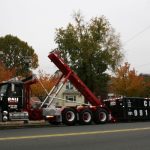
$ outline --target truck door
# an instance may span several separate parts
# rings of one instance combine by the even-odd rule
[[[20,82],[20,84],[17,84],[11,83],[9,87],[8,88],[8,95],[7,93],[8,97],[7,99],[8,101],[8,107],[10,111],[14,111],[13,110],[17,111],[21,111],[21,110],[23,107],[23,86]]]

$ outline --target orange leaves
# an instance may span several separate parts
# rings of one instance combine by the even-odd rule
[[[11,69],[11,70],[5,67],[3,63],[1,61],[0,64],[0,82],[8,80],[13,77],[15,73],[15,69]]]
[[[135,70],[134,69],[130,70],[130,65],[127,63],[125,63],[124,66],[119,67],[116,72],[115,77],[112,77],[111,88],[112,86],[112,91],[118,95],[127,96],[142,96],[144,94],[144,90],[145,84],[144,80],[142,76],[139,76],[137,75]]]
[[[49,75],[51,74],[46,74],[42,72],[39,71],[39,75],[38,80],[39,80],[36,84],[32,85],[31,90],[32,88],[32,96],[34,96],[38,97],[42,99],[47,96],[46,91],[47,91],[49,92],[53,86],[54,86],[58,79],[54,76]],[[43,85],[44,87],[44,88],[42,87]]]

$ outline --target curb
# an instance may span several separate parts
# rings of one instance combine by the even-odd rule
[[[48,122],[42,121],[29,121],[29,123],[24,124],[24,122],[20,121],[22,122],[17,121],[19,122],[8,122],[0,123],[0,130],[9,129],[13,129],[26,128],[41,127],[43,127],[50,126]]]

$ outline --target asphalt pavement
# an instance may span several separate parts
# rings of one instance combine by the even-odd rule
[[[0,130],[0,144],[2,150],[12,150],[10,149],[17,150],[24,150],[28,149],[35,150],[33,149],[40,150],[51,150],[49,149],[58,150],[75,150],[79,149],[88,150],[150,150],[150,141],[149,143],[150,136],[150,122],[133,122],[131,123],[113,123],[101,125],[75,126],[43,126],[36,128],[25,128]]]

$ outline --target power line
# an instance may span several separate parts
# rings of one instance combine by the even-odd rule
[[[150,24],[148,27],[144,28],[144,29],[133,36],[126,41],[124,42],[124,46],[125,45],[136,38],[144,32],[150,29]]]
[[[146,31],[150,29],[150,25],[144,28],[144,29],[137,33],[126,41],[125,40],[124,45],[126,45],[131,41],[133,40]],[[147,64],[142,64],[136,67],[137,68],[139,68],[149,65],[150,63],[145,63]]]

